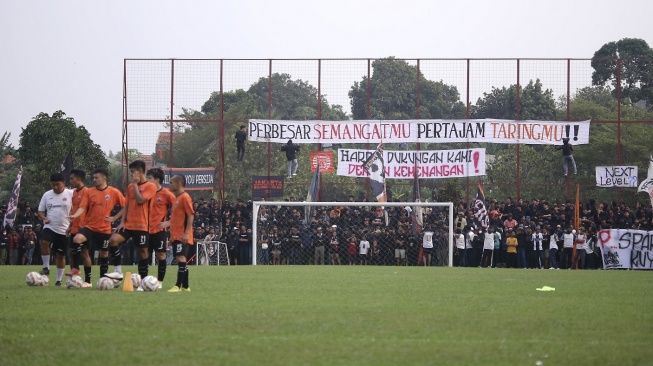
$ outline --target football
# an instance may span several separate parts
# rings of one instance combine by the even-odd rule
[[[42,276],[37,272],[29,272],[26,276],[26,284],[29,286],[41,286],[42,282],[42,277],[46,277],[47,278],[46,276]]]
[[[48,286],[49,284],[49,277],[44,275],[41,275],[41,284],[40,282],[39,286]]]
[[[141,286],[145,292],[152,292],[157,291],[159,284],[159,282],[157,278],[153,276],[148,276],[141,280]]]
[[[135,273],[131,275],[131,277],[134,288],[140,287],[141,285],[141,277],[139,274]]]
[[[111,278],[105,277],[101,277],[98,281],[97,286],[98,290],[110,290],[114,289],[114,282]]]
[[[66,283],[66,287],[70,289],[77,289],[81,288],[84,283],[84,280],[79,276],[72,276],[72,277],[68,279]]]
[[[106,274],[103,276],[109,278],[113,281],[114,287],[114,288],[118,288],[119,287],[121,282],[123,279],[123,274],[118,272],[111,272]]]

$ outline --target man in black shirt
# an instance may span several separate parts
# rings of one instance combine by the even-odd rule
[[[577,173],[577,169],[575,161],[572,154],[573,146],[569,142],[569,138],[562,138],[563,145],[554,147],[557,150],[562,150],[563,156],[563,164],[564,176],[567,177],[568,173],[568,166],[570,163],[576,176]]]
[[[237,148],[237,159],[238,161],[242,161],[244,157],[245,151],[245,143],[247,138],[246,127],[245,125],[241,125],[240,130],[236,132],[235,136]]]

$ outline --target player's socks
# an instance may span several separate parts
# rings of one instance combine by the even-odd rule
[[[122,266],[120,265],[115,265],[114,268],[115,268],[115,272],[117,272],[121,274],[123,273],[122,270]]]
[[[183,282],[183,286],[182,287],[187,289],[188,287],[189,289],[189,270],[187,266],[186,268]]]
[[[75,252],[73,256],[74,257],[74,261],[73,262],[74,264],[73,268],[75,268],[79,270],[80,266],[81,265],[83,261],[82,259],[81,246],[77,246],[75,250]]]
[[[158,278],[159,282],[163,282],[166,274],[167,264],[165,260],[159,260],[158,267]]]
[[[56,280],[57,282],[61,282],[62,279],[64,274],[65,270],[64,268],[57,268],[56,276]]]
[[[49,270],[50,268],[50,255],[41,255],[44,268],[45,268]]]
[[[148,276],[148,260],[146,259],[140,259],[138,265],[138,271],[141,278],[144,278]]]
[[[90,266],[84,266],[85,278],[85,282],[90,283],[91,283],[91,275],[92,267]]]
[[[122,256],[119,246],[114,246],[116,247],[111,247],[109,248],[110,254],[111,259],[112,257],[112,264],[116,267],[116,271],[120,273],[122,273],[121,267],[119,268],[121,265],[122,261]]]
[[[181,288],[184,281],[187,269],[186,266],[186,262],[179,262],[178,265],[178,269],[176,286]]]
[[[100,258],[100,277],[103,277],[108,271],[108,258]]]

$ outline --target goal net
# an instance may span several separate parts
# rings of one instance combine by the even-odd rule
[[[453,204],[449,202],[389,202],[385,203],[357,202],[284,202],[254,201],[253,206],[252,244],[251,263],[259,265],[277,264],[304,265],[410,265],[453,266]]]

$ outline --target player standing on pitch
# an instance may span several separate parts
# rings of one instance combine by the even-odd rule
[[[88,189],[84,184],[85,172],[78,169],[72,169],[70,173],[70,181],[73,188],[72,209],[73,214],[69,218],[71,222],[67,234],[71,247],[71,259],[70,263],[71,271],[65,274],[68,276],[80,275],[79,267],[83,262],[85,273],[85,282],[82,287],[90,287],[91,263],[90,257],[88,251],[88,247],[84,248],[84,246],[75,244],[73,239],[83,224],[85,217],[86,209],[88,205]]]
[[[187,256],[188,245],[193,245],[193,235],[192,231],[194,216],[194,212],[192,200],[189,194],[185,190],[186,181],[184,176],[178,175],[174,175],[170,181],[170,189],[176,197],[172,207],[170,220],[159,225],[160,228],[170,227],[170,240],[172,247],[173,253],[178,263],[178,272],[176,285],[167,292],[173,292],[190,291],[188,280]]]
[[[65,266],[65,257],[67,249],[67,243],[66,233],[70,224],[69,218],[72,206],[73,191],[65,188],[65,179],[61,173],[55,173],[50,176],[50,182],[52,189],[44,193],[38,207],[38,215],[44,224],[43,230],[41,235],[44,267],[40,274],[45,275],[49,275],[50,246],[51,243],[56,254],[56,264],[57,268],[56,279],[56,286],[61,286],[61,281],[64,274]]]
[[[124,198],[121,192],[115,188],[107,185],[108,171],[102,168],[93,171],[93,179],[94,187],[88,188],[88,206],[86,210],[86,216],[82,227],[77,235],[73,238],[73,242],[77,245],[83,245],[83,251],[89,252],[89,241],[93,243],[95,250],[100,250],[100,277],[104,276],[108,270],[108,261],[109,241],[112,230],[111,225],[119,216],[110,216],[115,206],[124,206]],[[85,281],[90,284],[90,271]],[[116,253],[111,253],[113,257],[120,256]]]
[[[164,228],[160,228],[158,225],[165,221],[169,209],[173,204],[175,200],[174,194],[167,189],[162,187],[162,183],[164,179],[164,172],[158,168],[154,168],[147,171],[147,179],[156,186],[157,190],[155,196],[150,202],[149,231],[149,252],[155,251],[158,262],[158,272],[159,288],[162,288],[162,283],[165,277],[167,267],[166,258],[166,254],[168,234]],[[141,273],[141,278],[145,277]],[[147,272],[144,273],[147,277]]]
[[[131,238],[133,241],[139,255],[138,270],[142,278],[146,277],[148,272],[148,255],[149,223],[150,201],[156,193],[157,188],[154,184],[148,181],[145,175],[146,166],[144,161],[140,160],[136,160],[129,164],[129,169],[132,176],[132,183],[127,187],[126,194],[126,203],[117,217],[122,218],[121,222],[116,229],[115,233],[111,237],[109,243],[110,250],[119,252],[119,246]],[[122,273],[121,267],[119,263],[114,263],[117,272]]]

